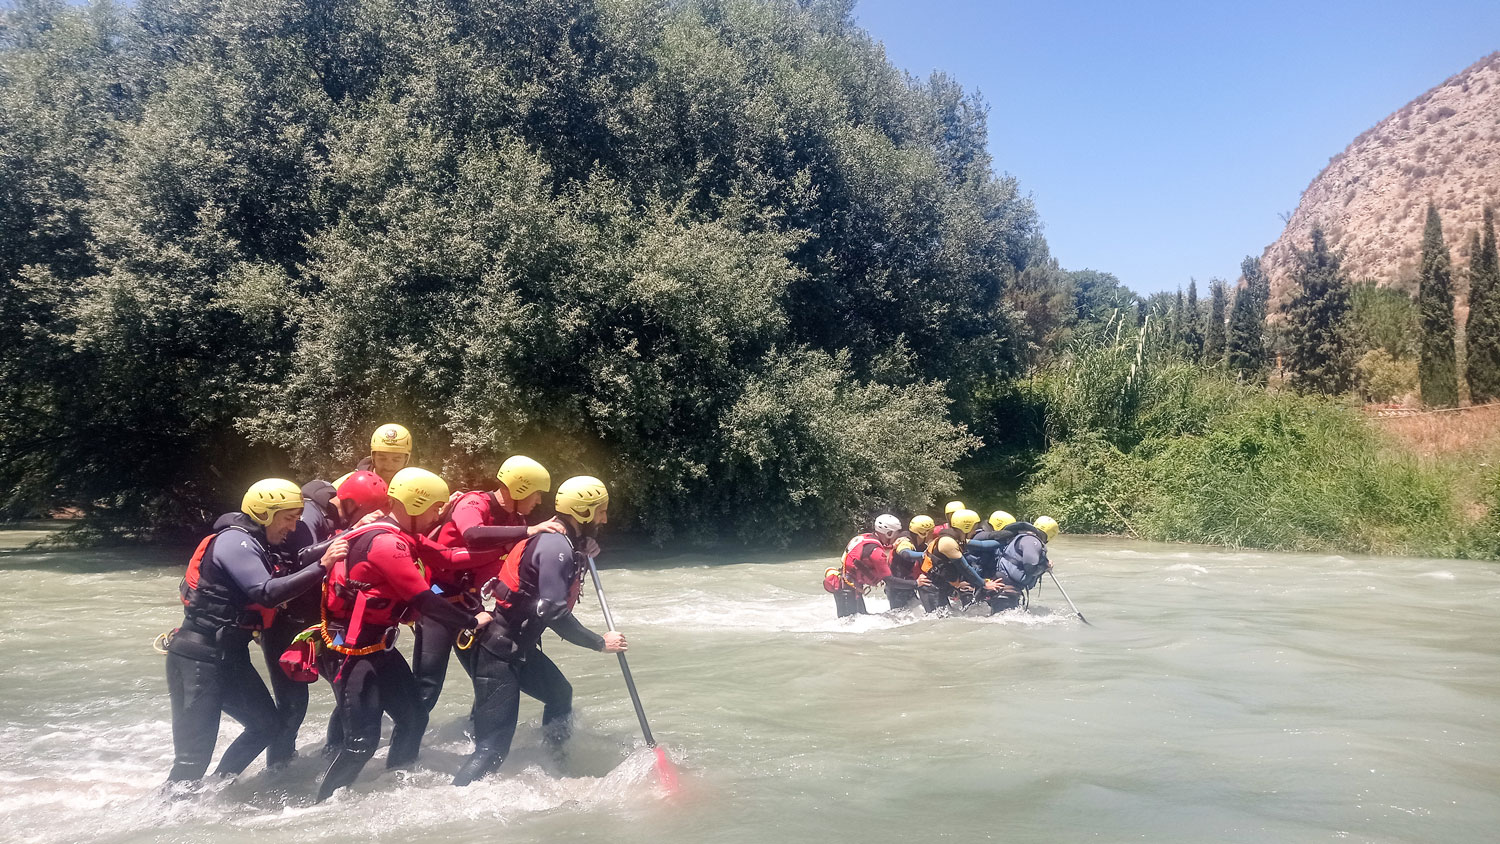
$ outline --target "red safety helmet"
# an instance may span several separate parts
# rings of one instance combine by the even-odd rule
[[[337,489],[337,495],[341,501],[348,501],[355,505],[360,512],[368,512],[384,507],[388,498],[388,485],[379,475],[370,471],[357,471],[349,476]]]

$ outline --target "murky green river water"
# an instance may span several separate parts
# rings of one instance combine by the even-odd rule
[[[322,806],[310,806],[331,695],[317,685],[298,758],[282,776],[268,777],[258,761],[240,779],[196,800],[170,803],[156,795],[172,759],[164,667],[150,640],[181,618],[174,592],[180,569],[151,565],[164,551],[1,556],[0,639],[0,840],[26,842],[255,842],[259,844],[360,841],[833,842],[984,841],[1495,841],[1500,827],[1500,567],[1455,561],[1246,553],[1063,537],[1053,550],[1063,582],[1095,627],[1081,625],[1048,583],[1029,612],[980,620],[867,617],[841,624],[819,582],[828,557],[773,561],[679,556],[648,567],[605,567],[604,577],[654,729],[682,769],[682,790],[669,799],[658,784],[613,659],[549,638],[546,647],[574,683],[579,723],[568,759],[560,764],[540,750],[538,705],[526,698],[515,752],[497,777],[465,790],[447,784],[469,745],[463,730],[472,691],[455,664],[415,772],[386,772],[376,758],[355,789]],[[597,605],[587,593],[581,617],[600,628]],[[221,749],[238,729],[226,720]]]

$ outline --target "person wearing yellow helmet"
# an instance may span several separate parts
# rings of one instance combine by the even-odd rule
[[[926,549],[918,578],[918,596],[927,612],[945,614],[949,609],[953,599],[961,593],[971,593],[986,588],[987,583],[973,568],[964,555],[970,539],[980,523],[980,515],[971,509],[963,508],[953,512],[949,519],[949,525],[935,532]]]
[[[571,643],[600,652],[622,653],[628,648],[624,635],[614,630],[600,635],[584,627],[573,614],[589,556],[597,554],[596,534],[608,521],[609,492],[603,482],[592,476],[576,476],[561,483],[555,495],[556,520],[564,532],[533,534],[510,549],[497,577],[485,586],[494,599],[494,622],[476,637],[474,664],[475,701],[473,712],[475,748],[454,777],[455,786],[465,786],[497,769],[509,752],[514,737],[522,691],[543,702],[543,738],[555,748],[568,738],[572,708],[572,687],[551,659],[538,647],[542,633],[549,628]]]
[[[935,529],[934,519],[925,515],[917,515],[909,521],[906,529],[898,533],[891,549],[892,574],[883,581],[888,601],[891,610],[904,610],[918,601],[916,580],[929,538]]]
[[[466,563],[466,554],[425,556],[424,548],[435,545],[424,536],[435,526],[450,489],[435,473],[409,466],[396,473],[388,489],[387,511],[383,517],[340,535],[339,542],[347,546],[347,556],[333,567],[323,594],[320,634],[325,649],[321,669],[334,685],[337,715],[343,723],[343,739],[320,783],[316,800],[320,802],[354,781],[380,742],[382,712],[394,721],[386,767],[401,767],[415,761],[428,719],[406,659],[393,647],[399,622],[411,615],[432,616],[448,627],[473,631],[490,622],[488,613],[468,611],[432,592],[424,561]]]
[[[370,453],[358,463],[356,470],[373,471],[389,484],[393,482],[394,475],[409,464],[413,450],[413,438],[408,429],[400,424],[387,423],[381,425],[373,432],[370,442]]]
[[[1034,523],[1014,522],[995,534],[1002,544],[996,556],[996,567],[993,575],[995,586],[986,590],[984,599],[993,613],[1017,608],[1022,605],[1025,596],[1051,567],[1047,554],[1047,545],[1058,533],[1057,521],[1048,516],[1040,516]]]
[[[436,542],[446,547],[468,549],[472,566],[433,573],[434,589],[451,601],[474,607],[482,605],[479,588],[497,574],[506,554],[518,542],[539,532],[563,532],[563,526],[554,519],[531,526],[527,518],[551,489],[550,473],[537,461],[522,455],[514,455],[503,462],[496,475],[498,484],[495,490],[475,490],[461,493],[452,502],[445,517],[432,536]],[[444,685],[450,653],[456,652],[467,673],[473,677],[472,648],[457,648],[459,631],[439,624],[429,616],[416,623],[412,663],[421,700],[429,712],[434,708]]]
[[[935,526],[934,533],[940,533],[948,528],[954,513],[961,510],[967,509],[965,504],[962,501],[954,500],[947,503],[944,510],[944,523]]]
[[[303,508],[301,488],[289,481],[273,478],[252,484],[243,497],[240,510],[220,517],[195,552],[181,586],[184,614],[182,625],[169,637],[166,668],[173,723],[174,760],[169,782],[187,782],[201,780],[209,765],[223,712],[240,721],[245,729],[223,753],[216,774],[237,776],[281,731],[277,708],[250,659],[248,647],[253,633],[271,624],[275,606],[319,586],[336,555],[324,555],[320,564],[277,576],[269,548],[282,542],[295,528]]]

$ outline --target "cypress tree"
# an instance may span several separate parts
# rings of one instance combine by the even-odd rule
[[[1457,375],[1454,338],[1455,330],[1451,276],[1451,257],[1443,238],[1440,218],[1435,206],[1429,204],[1424,234],[1418,303],[1421,331],[1418,369],[1421,399],[1424,405],[1435,407],[1452,407],[1458,403]]]
[[[1185,321],[1182,330],[1183,346],[1188,360],[1200,364],[1203,358],[1204,340],[1201,312],[1199,308],[1195,279],[1190,279],[1185,305],[1184,317]]]
[[[1185,308],[1183,291],[1179,288],[1176,292],[1172,307],[1169,323],[1169,331],[1168,335],[1169,347],[1173,355],[1180,357],[1184,355],[1185,344],[1184,340],[1186,319],[1185,318]]]
[[[1269,295],[1269,283],[1258,258],[1247,256],[1242,263],[1243,287],[1237,291],[1232,309],[1227,332],[1227,360],[1229,367],[1243,379],[1255,383],[1264,383],[1270,363],[1264,335]]]
[[[1224,362],[1226,341],[1225,322],[1227,299],[1226,283],[1220,279],[1213,279],[1210,283],[1211,296],[1209,317],[1205,337],[1205,362],[1211,366],[1219,366]]]
[[[1497,248],[1492,209],[1486,207],[1478,249],[1471,253],[1469,309],[1465,330],[1466,344],[1466,375],[1472,404],[1485,404],[1500,398],[1500,257]]]
[[[1305,252],[1298,250],[1294,272],[1298,290],[1287,311],[1287,363],[1292,387],[1301,393],[1343,394],[1351,388],[1353,381],[1354,348],[1350,323],[1350,299],[1349,286],[1342,270],[1340,256],[1329,249],[1321,226],[1314,228],[1311,234],[1311,249]]]

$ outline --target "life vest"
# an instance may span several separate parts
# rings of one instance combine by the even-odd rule
[[[1002,571],[1006,568],[1011,568],[1021,573],[1023,577],[1018,581],[1009,584],[1024,591],[1032,589],[1046,571],[1047,557],[1047,547],[1046,534],[1032,525],[1025,523],[1015,523],[1022,526],[1012,535],[1010,540],[999,552],[1007,565],[1002,567]],[[1027,536],[1032,536],[1041,542],[1041,552],[1038,564],[1034,567],[1028,567],[1022,562],[1022,558],[1016,547],[1020,540]],[[1011,581],[1015,578],[1007,576],[1006,581]]]
[[[842,560],[841,576],[845,584],[857,590],[876,584],[890,574],[890,549],[885,546],[876,535],[867,533],[853,537],[848,544]]]
[[[201,628],[212,629],[235,627],[253,631],[265,629],[272,624],[276,610],[251,603],[236,605],[234,590],[224,584],[202,582],[202,563],[210,554],[215,540],[226,531],[236,530],[244,533],[261,546],[249,532],[237,527],[229,526],[202,539],[191,556],[185,575],[179,586],[180,595],[185,608],[185,620]]]
[[[486,490],[470,490],[460,494],[449,508],[449,514],[428,534],[432,539],[445,547],[454,548],[466,547],[462,537],[452,523],[452,513],[463,501],[481,499],[487,502],[486,525],[524,524],[524,520],[517,522],[511,520],[512,515],[502,507],[494,492]],[[434,573],[432,580],[441,595],[452,603],[468,603],[478,598],[481,583],[477,581],[476,572],[487,565],[491,565],[501,552],[495,551],[492,556],[491,552],[470,553],[476,565],[465,569]]]
[[[929,575],[929,579],[947,581],[957,587],[961,582],[956,567],[956,560],[948,558],[936,550],[941,538],[946,537],[952,538],[957,543],[961,553],[966,544],[966,537],[957,529],[944,526],[942,530],[935,530],[925,550],[924,558],[920,566],[920,573]]]
[[[402,620],[409,605],[394,596],[383,594],[379,585],[352,580],[349,575],[354,567],[365,560],[375,539],[383,533],[400,533],[399,527],[388,522],[374,522],[340,535],[350,544],[347,556],[332,566],[323,584],[320,620],[320,631],[325,646],[347,656],[360,656],[376,652],[391,646],[394,640],[394,629]],[[416,566],[422,570],[422,564],[413,556]]]
[[[539,640],[544,627],[536,613],[536,584],[523,582],[521,567],[526,553],[532,544],[548,534],[539,533],[517,543],[508,553],[497,577],[503,588],[496,590],[494,614],[503,622],[516,646],[523,650]],[[573,569],[566,605],[569,612],[574,609],[580,596],[586,564],[579,560],[580,554],[575,547],[572,561]]]
[[[891,551],[891,565],[893,574],[903,579],[914,579],[921,563],[908,563],[900,556],[900,552],[906,550],[925,550],[925,544],[920,536],[911,531],[907,530],[898,534]]]

